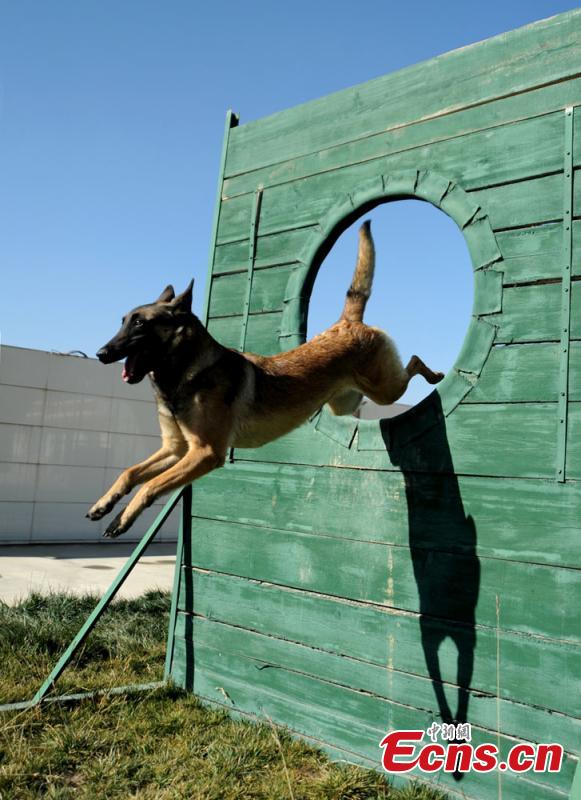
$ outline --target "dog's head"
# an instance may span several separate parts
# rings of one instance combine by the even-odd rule
[[[191,310],[193,283],[193,279],[186,290],[176,297],[172,286],[167,286],[155,302],[136,307],[125,315],[119,332],[96,353],[101,363],[108,364],[126,358],[121,378],[126,382],[132,384],[140,382],[146,375],[161,364],[177,334],[193,317]]]

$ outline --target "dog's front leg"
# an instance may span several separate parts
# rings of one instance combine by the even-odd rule
[[[110,512],[117,502],[132,490],[135,486],[152,478],[176,464],[183,456],[186,449],[185,442],[182,447],[170,448],[163,446],[146,460],[130,467],[123,471],[107,492],[95,503],[86,515],[90,520],[98,520]]]
[[[224,464],[226,452],[226,448],[215,448],[210,445],[204,445],[191,448],[181,460],[157,477],[145,484],[106,529],[104,536],[108,538],[115,538],[127,531],[142,511],[149,506],[160,496],[175,489],[190,483]]]
[[[166,414],[159,413],[159,419],[162,441],[160,449],[143,461],[123,471],[107,492],[95,503],[86,515],[90,520],[98,520],[110,512],[117,502],[128,493],[137,485],[151,479],[176,464],[187,452],[188,446],[179,427],[173,418],[168,418]]]

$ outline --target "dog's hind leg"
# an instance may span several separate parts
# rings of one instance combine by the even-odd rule
[[[328,401],[328,404],[331,410],[334,415],[346,415],[353,414],[359,407],[363,398],[363,394],[359,391],[355,389],[350,389],[337,394]]]
[[[378,330],[378,345],[371,361],[367,365],[364,374],[359,375],[358,383],[360,390],[374,402],[380,405],[389,405],[399,400],[406,390],[410,380],[417,375],[421,375],[431,384],[435,384],[443,379],[444,374],[440,372],[434,372],[415,354],[404,368],[392,339]]]
[[[445,373],[439,372],[435,372],[428,367],[421,358],[416,355],[413,355],[407,365],[406,370],[410,379],[416,375],[421,375],[430,384],[438,384],[443,378]]]

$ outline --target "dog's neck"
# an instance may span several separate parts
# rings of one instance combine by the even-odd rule
[[[172,339],[159,364],[149,375],[155,389],[164,401],[169,405],[181,386],[194,378],[197,373],[206,368],[219,359],[224,349],[209,333],[197,317],[192,314],[187,317],[181,325],[177,327]]]

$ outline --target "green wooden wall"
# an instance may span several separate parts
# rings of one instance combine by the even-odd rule
[[[561,774],[437,776],[443,786],[465,798],[525,800],[568,796],[581,747],[581,224],[581,11],[573,11],[245,125],[228,116],[205,309],[210,331],[225,345],[269,354],[304,341],[309,294],[321,260],[345,227],[378,203],[411,196],[433,203],[454,219],[465,236],[473,261],[475,293],[472,323],[454,369],[430,397],[401,418],[377,422],[332,417],[325,411],[290,435],[260,449],[234,451],[231,463],[194,486],[191,534],[184,543],[172,664],[173,680],[236,713],[273,719],[341,758],[380,767],[379,739],[391,728],[427,727],[432,720],[468,719],[475,742],[498,741],[505,750],[517,741],[562,742],[567,754]]]

